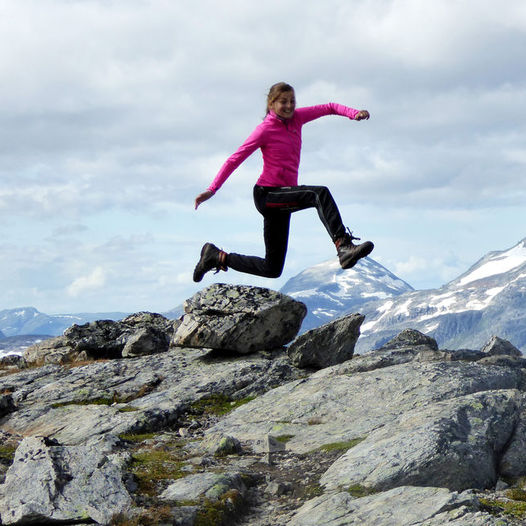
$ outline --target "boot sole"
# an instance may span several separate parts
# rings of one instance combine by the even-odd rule
[[[341,267],[344,269],[349,269],[353,267],[359,260],[367,256],[371,253],[374,248],[374,244],[371,242],[366,242],[361,245],[360,253],[359,252],[349,260],[345,260],[340,262]]]

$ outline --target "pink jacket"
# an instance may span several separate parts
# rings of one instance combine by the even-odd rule
[[[257,149],[261,149],[263,157],[263,170],[256,184],[263,186],[297,186],[301,147],[301,131],[303,124],[326,115],[339,115],[354,119],[359,112],[358,110],[335,103],[326,104],[296,109],[291,119],[282,120],[272,110],[255,129],[235,153],[228,158],[207,190],[215,193],[238,166]]]

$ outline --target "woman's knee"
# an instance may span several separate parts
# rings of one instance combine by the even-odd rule
[[[284,262],[269,262],[267,265],[266,273],[266,277],[271,278],[276,278],[280,277],[283,271],[284,266]]]
[[[280,277],[283,271],[283,270],[282,266],[281,268],[269,268],[267,272],[267,276],[265,277],[272,278],[276,278]]]

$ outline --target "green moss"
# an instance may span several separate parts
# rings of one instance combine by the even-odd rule
[[[517,487],[509,489],[505,493],[506,497],[513,500],[518,501],[526,501],[526,490],[523,489],[518,487]]]
[[[122,512],[114,515],[111,520],[110,526],[155,526],[162,523],[169,523],[172,518],[171,508],[167,505],[160,505],[162,506],[152,507],[147,509],[135,515],[130,515]]]
[[[479,498],[480,502],[483,508],[486,511],[494,515],[505,515],[521,519],[526,518],[526,502],[522,501],[494,499]]]
[[[153,449],[136,452],[132,454],[131,470],[137,481],[139,492],[151,496],[157,494],[158,482],[166,480],[175,480],[183,477],[188,474],[182,470],[184,464],[177,452],[170,449]]]
[[[16,446],[6,445],[0,445],[0,462],[6,464],[4,463],[8,463],[11,464],[14,459],[15,454],[16,450]]]
[[[213,414],[218,416],[222,416],[243,405],[253,400],[255,397],[251,396],[243,399],[235,400],[225,395],[219,394],[214,394],[207,397],[205,397],[192,403],[190,407],[194,411],[200,414]]]
[[[140,410],[139,408],[132,406],[126,406],[118,409],[118,412],[135,412]]]
[[[324,491],[322,487],[318,484],[311,484],[313,485],[305,486],[304,489],[303,494],[302,496],[304,500],[309,500],[319,496],[323,495]]]
[[[283,434],[285,435],[281,435],[274,437],[278,442],[286,444],[289,441],[294,437],[294,435],[288,434]]]
[[[355,446],[364,440],[365,440],[365,437],[362,437],[354,439],[348,441],[336,442],[323,445],[313,451],[324,451],[328,452],[337,451],[346,451],[351,448]]]
[[[68,406],[73,405],[78,405],[82,406],[89,405],[106,405],[108,406],[113,404],[114,402],[113,398],[105,398],[101,397],[99,398],[84,400],[76,400],[65,402],[55,403],[50,406],[53,408],[59,408]]]
[[[354,497],[358,498],[374,494],[377,491],[372,488],[369,488],[359,484],[354,484],[347,488],[348,493],[349,493]]]
[[[222,526],[230,523],[230,519],[236,512],[239,508],[241,503],[241,497],[239,491],[235,490],[230,490],[225,493],[217,500],[212,500],[206,499],[195,517],[194,526]]]

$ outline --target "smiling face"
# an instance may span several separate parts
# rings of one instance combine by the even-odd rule
[[[277,116],[284,119],[288,119],[292,117],[294,113],[296,104],[295,98],[295,94],[293,90],[288,90],[280,93],[274,101],[270,104],[269,108],[275,112]]]

